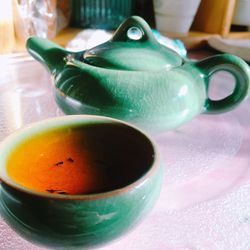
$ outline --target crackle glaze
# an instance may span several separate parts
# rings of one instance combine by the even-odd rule
[[[168,130],[173,129],[190,120],[194,117],[202,113],[214,114],[228,111],[234,108],[249,95],[250,67],[241,59],[233,55],[228,54],[216,55],[197,62],[190,61],[182,58],[175,52],[159,44],[153,35],[147,23],[139,17],[133,16],[124,21],[115,33],[111,40],[92,49],[75,53],[69,52],[57,45],[47,40],[32,36],[27,42],[27,49],[32,56],[46,66],[54,77],[54,94],[57,103],[65,114],[92,114],[108,116],[125,120],[146,129],[161,130]],[[221,100],[210,100],[208,92],[211,76],[218,71],[227,71],[235,77],[235,87],[233,92]]]
[[[131,228],[150,211],[156,200],[160,191],[162,175],[162,168],[158,158],[158,154],[154,146],[148,138],[143,133],[128,125],[121,123],[134,131],[136,143],[140,142],[142,148],[144,144],[152,150],[148,153],[154,157],[152,165],[145,167],[144,173],[134,181],[121,188],[101,193],[81,195],[63,195],[47,193],[42,193],[30,190],[14,182],[8,175],[6,169],[6,161],[12,150],[22,141],[29,136],[53,127],[72,126],[72,124],[91,124],[98,123],[103,124],[108,123],[112,123],[116,124],[121,122],[108,118],[92,116],[67,116],[43,121],[30,126],[6,138],[2,143],[0,147],[0,176],[1,180],[0,199],[0,211],[2,216],[12,228],[24,238],[37,244],[52,247],[78,247],[85,248],[102,244],[118,237]],[[108,140],[105,145],[108,147]],[[122,161],[126,161],[125,157]]]

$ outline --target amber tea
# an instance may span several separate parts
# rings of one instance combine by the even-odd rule
[[[147,153],[152,151],[151,144],[143,144],[137,133],[134,137],[134,131],[130,128],[121,125],[111,124],[92,124],[61,128],[56,128],[31,136],[15,148],[9,157],[7,163],[7,173],[10,178],[20,185],[34,191],[65,195],[69,194],[72,195],[87,194],[103,192],[123,187],[131,183],[145,173],[153,161],[153,156]]]

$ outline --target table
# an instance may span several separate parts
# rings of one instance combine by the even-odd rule
[[[159,147],[164,165],[164,174],[162,191],[156,205],[149,215],[135,228],[121,238],[109,244],[97,249],[104,250],[189,250],[193,249],[212,250],[246,250],[250,249],[250,113],[250,99],[233,111],[219,115],[201,115],[173,131],[151,135]],[[12,56],[0,56],[1,71],[0,78],[0,140],[17,129],[29,123],[51,117],[63,115],[57,107],[52,95],[52,81],[45,69],[26,54],[16,54]],[[0,216],[0,250],[39,250],[46,249],[31,244],[15,233]],[[227,73],[219,73],[214,79],[210,93],[214,98],[222,96],[232,89],[231,78]],[[199,53],[192,57],[199,58],[205,54]]]

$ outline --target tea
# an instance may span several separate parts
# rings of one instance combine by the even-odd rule
[[[58,128],[32,135],[17,147],[13,151],[8,159],[7,166],[7,172],[10,178],[20,185],[34,191],[65,195],[69,194],[73,195],[94,193],[108,191],[125,186],[137,179],[146,172],[151,165],[154,156],[148,153],[153,151],[151,143],[145,144],[140,138],[137,131],[136,137],[133,130],[121,125],[116,125],[115,124],[92,124],[72,127]]]

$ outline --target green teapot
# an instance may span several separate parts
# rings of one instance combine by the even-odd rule
[[[88,50],[77,52],[70,52],[48,40],[36,37],[29,38],[27,42],[27,49],[32,56],[46,66],[53,76],[54,82],[53,90],[57,104],[65,114],[92,114],[112,117],[127,121],[147,130],[171,130],[190,120],[201,113],[212,114],[221,113],[233,109],[247,97],[249,92],[250,71],[248,65],[241,59],[233,55],[227,54],[217,55],[195,62],[183,58],[174,51],[160,44],[156,39],[147,23],[141,18],[133,15],[122,23],[109,41]],[[211,76],[217,71],[227,71],[235,77],[235,86],[233,92],[221,100],[213,100],[209,98],[208,92]]]

